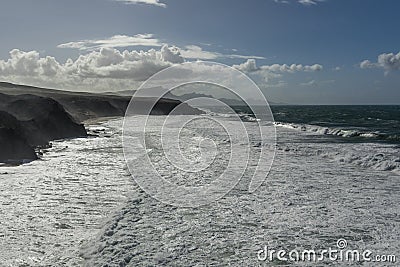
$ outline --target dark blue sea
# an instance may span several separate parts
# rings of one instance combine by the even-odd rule
[[[384,142],[400,144],[400,106],[394,106],[390,105],[384,106],[376,106],[372,105],[366,106],[328,106],[317,105],[313,106],[271,106],[276,123],[289,124],[302,130],[306,131],[310,130],[325,134],[348,138],[347,141],[372,142]]]

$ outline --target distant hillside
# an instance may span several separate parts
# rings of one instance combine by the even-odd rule
[[[182,101],[186,101],[195,98],[203,97],[210,98],[214,98],[213,96],[205,94],[199,93],[191,93],[180,95],[179,96],[174,94],[170,92],[168,92],[165,96],[165,98],[178,100]],[[244,102],[238,99],[222,98],[217,98],[217,99],[226,104],[230,106],[241,106],[246,105]],[[133,96],[136,91],[134,90],[122,90],[124,91],[108,92],[107,94],[117,95],[122,96]],[[286,105],[288,104],[269,101],[268,100],[269,105]],[[264,104],[264,102],[260,101],[259,100],[260,105]],[[257,103],[256,100],[255,103]]]
[[[69,113],[78,121],[82,122],[88,119],[103,117],[118,116],[124,116],[127,107],[131,99],[131,96],[118,94],[106,93],[99,94],[86,92],[78,92],[41,88],[23,85],[19,85],[8,83],[0,82],[0,93],[11,95],[16,95],[29,94],[44,97],[48,97],[53,99],[60,103],[65,109]],[[174,108],[182,102],[174,99],[160,99],[151,114],[167,114]],[[147,98],[142,98],[137,100],[136,98],[138,106],[151,100]],[[189,113],[197,113],[200,112],[187,106],[186,111]]]

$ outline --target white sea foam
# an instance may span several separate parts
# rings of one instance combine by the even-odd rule
[[[304,124],[287,123],[277,122],[274,124],[279,127],[289,128],[307,132],[322,134],[335,136],[348,137],[357,137],[372,138],[376,138],[380,136],[380,134],[376,132],[367,132],[338,128],[332,128],[320,126]]]
[[[314,153],[315,151],[321,156],[325,158],[332,159],[340,163],[345,163],[357,165],[366,168],[382,171],[392,171],[400,174],[400,154],[396,145],[388,144],[364,143],[332,143],[334,144],[325,143],[321,149],[317,150],[314,147],[306,153]],[[374,132],[368,133],[364,133],[360,131],[350,130],[346,130],[338,128],[330,128],[312,125],[303,125],[288,123],[282,123],[276,122],[276,126],[283,128],[306,132],[304,134],[316,134],[346,137],[354,137],[375,138],[379,136],[379,134]],[[318,144],[313,145],[318,147]]]
[[[352,150],[337,152],[339,151],[321,153],[322,156],[333,159],[339,162],[354,164],[363,167],[381,171],[392,171],[396,173],[400,174],[400,155],[397,149],[390,145],[386,146],[370,144],[366,145],[362,144],[358,144],[357,148],[353,148]]]
[[[132,180],[124,166],[120,137],[121,131],[121,121],[111,121],[104,124],[90,127],[93,130],[99,130],[99,137],[54,141],[51,148],[46,149],[42,159],[17,167],[0,167],[0,211],[2,216],[0,226],[0,266],[82,266],[82,259],[79,255],[80,244],[95,235],[103,225],[105,218],[129,198],[131,191]]]
[[[253,266],[258,265],[256,253],[263,246],[291,248],[335,247],[337,238],[346,237],[352,248],[361,248],[394,253],[400,250],[398,235],[400,231],[396,222],[390,219],[395,217],[400,194],[399,177],[391,172],[375,171],[362,167],[355,167],[339,159],[334,161],[335,156],[341,157],[340,151],[351,151],[355,154],[369,151],[391,151],[389,146],[375,147],[359,144],[343,144],[324,142],[317,142],[308,134],[281,127],[278,131],[279,148],[272,171],[264,185],[252,195],[248,193],[248,175],[225,197],[214,203],[194,209],[186,208],[177,208],[162,204],[136,187],[132,199],[110,219],[98,236],[86,244],[81,253],[89,266],[201,266],[206,265],[231,266]],[[210,173],[220,171],[223,165],[215,165]],[[173,174],[175,181],[181,174],[177,172]],[[329,266],[329,262],[319,264]]]
[[[110,137],[69,140],[57,142],[45,154],[43,160],[15,168],[7,167],[0,168],[0,181],[2,188],[0,204],[2,215],[0,238],[0,257],[4,266],[145,266],[258,266],[257,251],[264,247],[293,249],[298,248],[335,247],[338,238],[346,238],[352,248],[369,249],[375,253],[400,254],[398,207],[400,200],[400,189],[399,176],[392,171],[380,171],[393,169],[386,160],[390,159],[396,164],[398,156],[396,148],[390,145],[361,143],[341,143],[316,140],[313,132],[304,132],[282,127],[278,127],[278,149],[273,168],[265,183],[253,194],[248,193],[248,184],[251,176],[247,173],[235,188],[225,197],[208,205],[193,209],[168,206],[152,198],[135,184],[124,166],[120,141],[120,122],[103,124]],[[224,169],[222,163],[209,170],[211,175]],[[170,173],[172,180],[177,181],[184,176],[179,172]],[[319,266],[331,266],[328,261]],[[257,151],[258,144],[254,144],[253,151]],[[227,141],[221,137],[221,144]],[[161,171],[168,172],[159,165]]]

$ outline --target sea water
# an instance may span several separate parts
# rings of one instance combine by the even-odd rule
[[[265,248],[290,250],[335,248],[338,239],[345,239],[350,249],[370,250],[375,254],[400,255],[400,216],[399,150],[396,139],[386,137],[399,135],[395,127],[397,117],[385,117],[382,110],[366,112],[360,109],[359,119],[366,123],[342,122],[334,124],[350,111],[332,107],[324,118],[320,113],[308,107],[302,110],[310,115],[300,114],[301,107],[280,107],[274,110],[277,123],[277,150],[272,168],[265,182],[253,194],[248,191],[245,175],[240,183],[224,197],[207,205],[196,208],[179,208],[165,204],[151,197],[137,185],[125,166],[121,142],[122,118],[91,127],[100,137],[56,141],[42,159],[21,166],[0,168],[0,181],[1,185],[0,204],[2,217],[0,227],[0,262],[6,266],[247,266],[286,264],[310,266],[310,262],[283,262],[276,259],[271,262],[259,261],[258,252]],[[178,182],[189,182],[190,177],[178,172],[168,178]],[[220,173],[226,164],[213,164],[207,175]],[[194,130],[182,133],[187,135],[183,140],[200,137],[194,132],[205,125],[198,125]],[[154,164],[161,172],[169,167],[165,161],[157,160]],[[213,139],[224,147],[227,140],[218,136]],[[249,130],[257,128],[255,122],[244,122]],[[329,134],[340,131],[357,131],[358,134]],[[336,265],[333,261],[325,260],[317,266]],[[148,131],[148,138],[156,140],[156,133]],[[364,266],[376,266],[376,263],[360,262]],[[131,135],[141,134],[139,128],[137,133],[132,126]],[[153,119],[162,122],[166,117],[160,116]],[[252,146],[251,153],[257,153],[257,146]],[[225,116],[219,116],[218,120],[230,120]],[[343,116],[331,115],[335,110]],[[197,155],[196,151],[190,150],[189,155]],[[219,157],[221,163],[228,157]],[[379,266],[397,266],[386,263]]]

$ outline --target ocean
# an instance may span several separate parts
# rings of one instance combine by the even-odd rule
[[[400,144],[400,106],[364,106],[273,106],[274,115],[276,122],[291,123],[294,127],[299,126],[301,130],[310,130],[325,134],[352,138],[345,141],[362,142],[383,142],[396,144]]]
[[[311,266],[307,261],[260,260],[260,252],[267,247],[272,250],[337,249],[337,240],[345,240],[349,249],[362,251],[370,250],[373,255],[400,255],[400,182],[400,157],[399,144],[400,106],[273,106],[272,110],[275,118],[277,141],[274,162],[267,178],[255,192],[250,193],[247,186],[251,177],[246,171],[240,181],[229,193],[207,205],[194,208],[177,207],[165,204],[151,197],[135,183],[125,163],[121,141],[123,119],[115,119],[87,126],[89,131],[100,136],[94,137],[54,141],[41,159],[16,167],[4,166],[0,168],[0,210],[2,217],[0,231],[0,266],[230,266]],[[208,181],[209,177],[224,171],[229,154],[226,137],[216,133],[202,120],[194,120],[189,131],[182,131],[182,155],[201,155],[190,142],[205,136],[221,149],[216,155],[216,161],[201,175],[187,175],[177,168],[171,168],[162,157],[162,148],[157,142],[158,134],[150,129],[145,135],[150,144],[149,155],[155,159],[153,167],[173,182],[195,184]],[[247,120],[242,121],[251,136],[258,127],[244,109],[237,108]],[[396,266],[396,264],[361,261],[354,264],[362,266]],[[173,116],[165,127],[172,128],[183,120],[183,116]],[[324,258],[317,266],[347,265]],[[229,117],[213,113],[213,118],[234,124]],[[149,178],[141,165],[133,175]],[[165,121],[166,116],[155,116],[151,119],[160,125]],[[142,133],[133,126],[129,133],[132,138]],[[138,154],[135,162],[140,165],[142,155]],[[249,152],[256,153],[258,148],[255,144]],[[136,120],[143,120],[144,116],[137,116]]]

